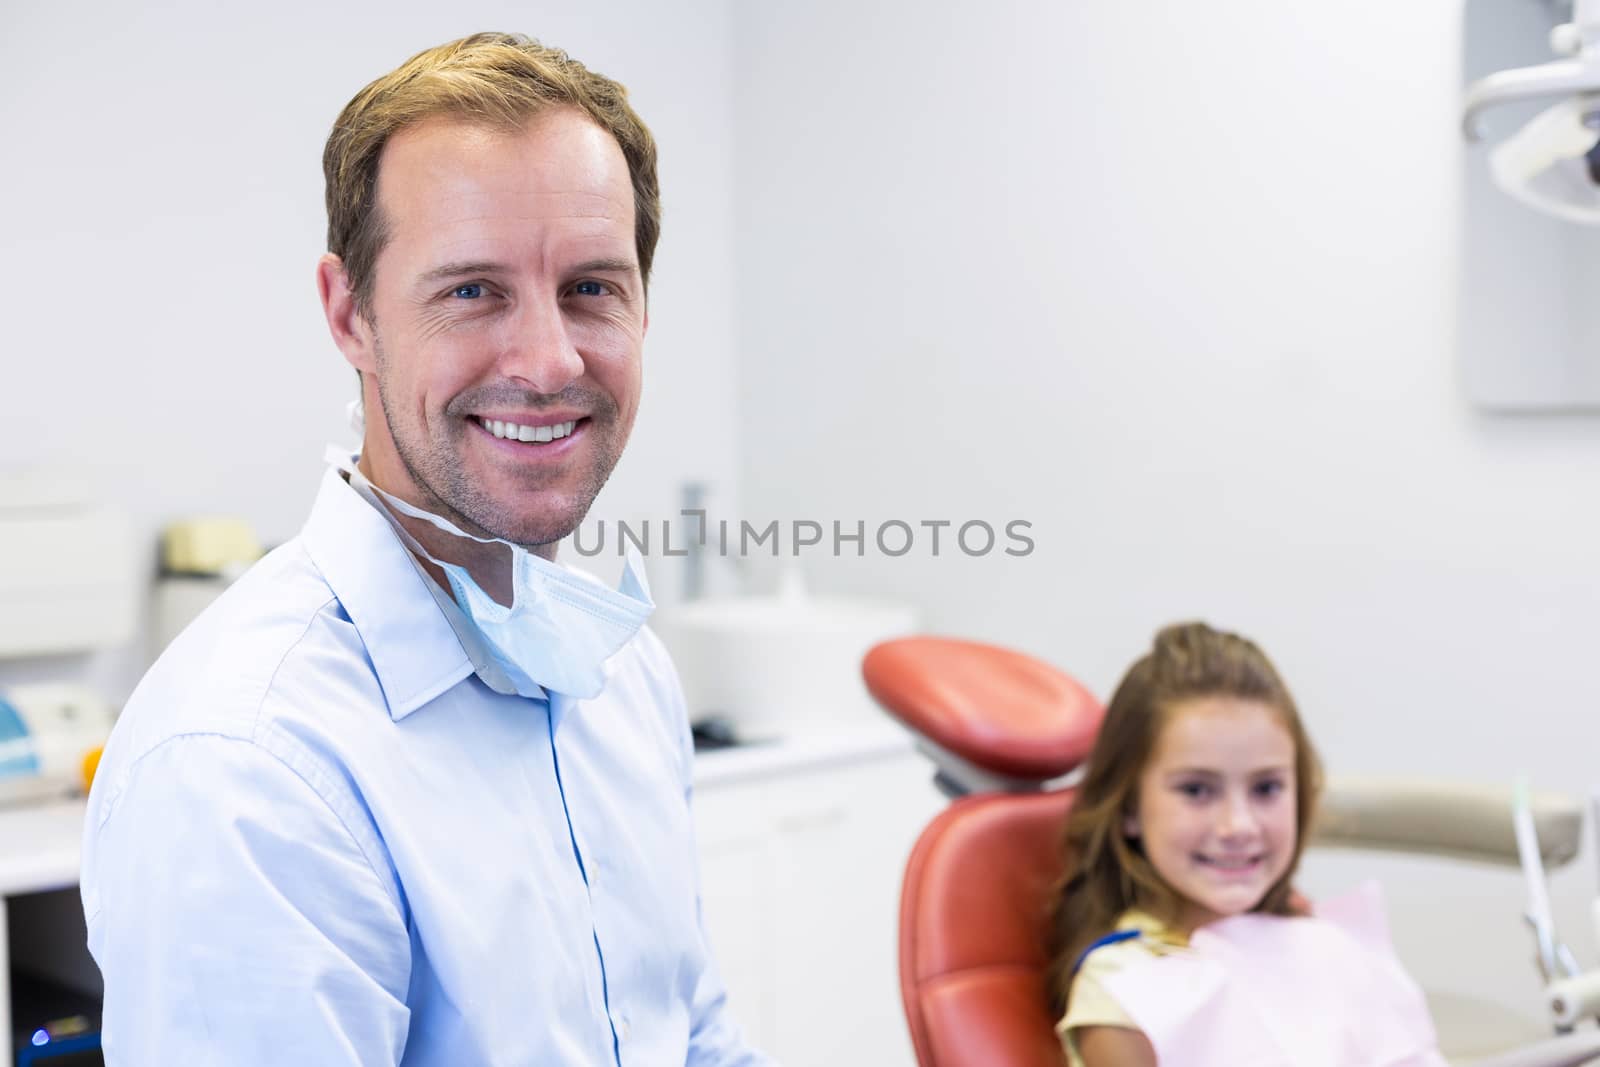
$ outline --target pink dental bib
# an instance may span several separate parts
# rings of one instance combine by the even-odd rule
[[[1160,1067],[1445,1067],[1422,992],[1403,969],[1390,946],[1380,893],[1375,883],[1367,883],[1345,896],[1317,905],[1314,917],[1291,917],[1245,914],[1211,923],[1194,932],[1189,951],[1149,959],[1103,979],[1104,986],[1153,1044]]]

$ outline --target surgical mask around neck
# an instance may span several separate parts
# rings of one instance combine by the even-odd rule
[[[381,512],[410,549],[445,572],[454,600],[484,640],[494,658],[520,694],[532,696],[545,689],[579,699],[596,697],[606,685],[605,663],[631,640],[654,609],[637,551],[629,550],[619,590],[613,591],[588,578],[542,558],[514,542],[471,535],[442,518],[399,499],[369,482],[347,454],[330,449],[329,458],[347,477],[351,486]],[[433,557],[399,522],[385,512],[385,503],[396,511],[428,523],[448,534],[482,544],[502,544],[512,553],[512,603],[503,606],[486,593],[465,567]]]

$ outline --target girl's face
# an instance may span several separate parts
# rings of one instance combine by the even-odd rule
[[[1279,712],[1269,704],[1229,697],[1208,697],[1185,701],[1171,709],[1137,785],[1137,812],[1125,816],[1125,833],[1142,841],[1144,853],[1164,882],[1182,898],[1183,909],[1177,921],[1186,933],[1217,919],[1251,910],[1287,870],[1294,856],[1297,831],[1295,747]]]

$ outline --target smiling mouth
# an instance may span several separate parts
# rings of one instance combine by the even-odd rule
[[[1210,857],[1203,855],[1196,855],[1195,860],[1199,865],[1209,867],[1223,873],[1244,873],[1252,870],[1264,864],[1265,859],[1264,855],[1233,857]]]
[[[471,420],[497,438],[528,443],[546,443],[570,436],[584,419],[572,420],[560,423],[534,426],[499,420],[490,420],[476,417]]]

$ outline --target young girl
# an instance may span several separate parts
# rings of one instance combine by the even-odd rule
[[[1063,1043],[1074,1067],[1143,1067],[1159,1063],[1280,1063],[1270,1050],[1294,1051],[1292,1062],[1441,1064],[1420,992],[1394,961],[1381,925],[1358,916],[1348,931],[1331,919],[1312,919],[1291,885],[1313,815],[1321,768],[1287,688],[1263,653],[1247,639],[1192,622],[1161,630],[1152,650],[1131,667],[1111,700],[1065,830],[1066,874],[1055,905],[1051,985]],[[1306,1060],[1301,1042],[1322,1054]]]

